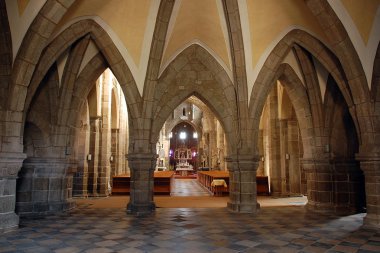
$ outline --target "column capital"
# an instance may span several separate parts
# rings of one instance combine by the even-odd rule
[[[312,171],[319,172],[325,172],[327,173],[331,172],[332,168],[331,163],[329,159],[325,159],[305,158],[301,158],[300,161],[301,165],[303,168],[305,172],[314,172]]]
[[[258,155],[238,155],[234,154],[236,155],[232,155],[225,157],[225,161],[227,162],[227,166],[229,171],[256,171],[260,160],[260,156]]]
[[[150,171],[154,171],[155,169],[158,155],[154,153],[128,153],[127,157],[131,170]]]
[[[130,153],[126,156],[129,162],[130,161],[136,161],[143,160],[156,161],[156,160],[158,157],[158,155],[154,153]]]
[[[26,154],[22,153],[13,153],[4,152],[0,153],[0,178],[17,178],[18,173],[20,170],[22,166],[23,162],[26,157]]]
[[[362,153],[358,153],[355,155],[356,159],[357,160],[361,162],[380,162],[380,153],[366,153],[360,152]]]
[[[24,168],[39,168],[39,173],[44,174],[63,174],[72,173],[76,172],[77,166],[78,166],[77,161],[70,159],[62,158],[46,157],[48,158],[36,157],[31,157],[33,158],[28,158],[24,160],[23,165]]]

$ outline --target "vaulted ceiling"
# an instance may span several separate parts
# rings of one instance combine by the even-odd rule
[[[160,4],[160,0],[76,0],[59,22],[49,39],[51,41],[70,25],[81,19],[91,19],[98,23],[108,34],[123,56],[131,71],[140,92],[142,94],[156,18]],[[317,38],[330,48],[329,40],[317,20],[303,0],[239,0],[240,21],[242,28],[248,86],[249,91],[270,52],[286,33],[295,28],[301,28]],[[160,70],[161,74],[175,57],[191,44],[198,44],[205,48],[219,63],[231,78],[232,74],[232,64],[227,24],[222,2],[218,0],[176,0],[169,23]],[[380,0],[327,0],[345,27],[364,67],[367,61],[373,60],[380,36]],[[47,0],[6,0],[7,9],[12,38],[13,58],[16,56],[22,41],[33,20]],[[89,45],[88,57],[95,55],[97,50],[95,45]],[[368,79],[372,74],[372,69],[365,70]],[[86,63],[85,59],[82,64]]]

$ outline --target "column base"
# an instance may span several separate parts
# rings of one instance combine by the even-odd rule
[[[367,213],[363,220],[363,226],[369,228],[374,228],[379,229],[380,227],[380,215],[372,214]]]
[[[148,204],[136,204],[128,203],[126,212],[128,213],[126,214],[144,215],[150,214],[154,212],[156,208],[156,206],[154,202],[152,202]]]
[[[257,213],[260,208],[260,204],[259,203],[253,204],[248,204],[234,203],[228,202],[227,205],[227,209],[232,212],[245,213]]]
[[[0,234],[12,231],[18,228],[19,224],[19,216],[13,212],[9,213],[0,213]]]
[[[89,196],[88,192],[86,191],[88,190],[84,190],[82,191],[77,191],[73,192],[73,198],[88,198]]]
[[[76,207],[76,203],[73,199],[69,201],[61,202],[38,203],[17,203],[16,206],[16,210],[20,217],[36,217],[43,216],[51,214],[54,214],[58,212],[65,212],[70,210]]]
[[[314,202],[308,199],[308,203],[306,205],[306,209],[310,211],[322,213],[333,213],[339,215],[350,215],[358,213],[357,209],[354,207],[347,206],[341,205],[342,206],[336,205],[332,203],[322,203]]]

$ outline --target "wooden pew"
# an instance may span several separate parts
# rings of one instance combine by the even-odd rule
[[[228,195],[229,193],[229,172],[227,171],[198,171],[198,178],[199,182],[213,194],[216,195],[218,194],[223,195]],[[257,195],[269,195],[269,191],[268,178],[267,176],[258,176],[256,177],[257,189]],[[218,186],[218,188],[212,186],[212,182],[216,179],[222,179],[226,181],[227,187],[222,187]]]
[[[227,171],[198,171],[198,181],[214,195],[228,195],[229,193],[229,172]],[[227,185],[227,187],[218,186],[214,186],[212,182],[216,179],[217,180],[221,179],[225,181]]]
[[[156,171],[158,172],[154,172],[154,193],[157,194],[165,194],[170,195],[173,183],[174,175],[175,173],[172,171]],[[113,177],[113,181],[112,194],[115,195],[123,195],[130,194],[130,173],[120,175],[116,176]]]

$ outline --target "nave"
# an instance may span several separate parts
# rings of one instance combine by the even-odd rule
[[[209,196],[212,194],[206,190],[197,180],[198,179],[187,179],[175,178],[174,180],[173,189],[171,193],[171,196]]]

